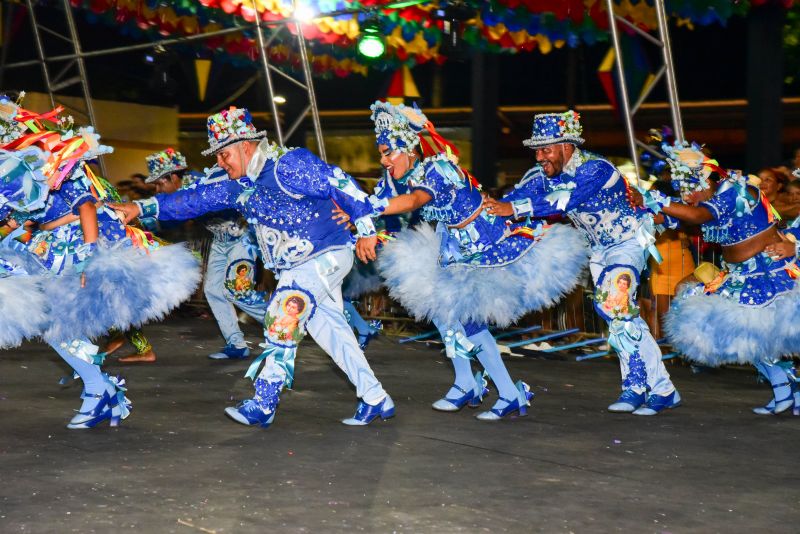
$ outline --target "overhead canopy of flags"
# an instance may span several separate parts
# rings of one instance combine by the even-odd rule
[[[402,3],[397,0],[297,0],[318,15],[310,22],[302,25],[303,33],[311,46],[311,63],[315,74],[323,76],[346,76],[354,73],[366,75],[368,68],[395,69],[400,65],[411,66],[432,61],[441,63],[448,59],[443,43],[447,38],[448,23],[435,13],[448,5],[444,0],[424,2],[399,8],[385,7]],[[607,40],[608,19],[605,0],[463,0],[471,15],[459,26],[459,40],[467,46],[498,53],[540,52],[546,54],[554,48],[573,47]],[[83,10],[90,21],[105,22],[134,37],[147,37],[193,35],[231,27],[252,25],[257,16],[267,23],[293,16],[292,0],[108,0],[71,0],[72,5]],[[730,17],[746,15],[752,7],[767,3],[776,3],[788,8],[794,0],[666,0],[667,11],[683,25],[725,24]],[[249,63],[257,57],[254,29],[207,39],[203,42],[210,55],[220,55],[236,63]],[[368,64],[354,50],[363,23],[372,16],[379,19],[386,37],[387,51],[385,56]],[[657,24],[652,0],[615,0],[615,12],[645,30],[653,30]],[[270,45],[270,58],[275,64],[298,69],[300,60],[295,44],[287,33]],[[358,9],[364,11],[331,17],[324,14],[345,9]],[[287,30],[296,31],[291,24]]]

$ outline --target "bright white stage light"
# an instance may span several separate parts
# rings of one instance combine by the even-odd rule
[[[303,23],[309,23],[315,18],[316,14],[314,11],[309,5],[305,4],[298,3],[294,11],[294,18],[298,20]]]
[[[284,96],[280,95],[276,95],[275,97],[274,95],[273,101],[277,104],[281,105],[286,103],[288,101],[287,100]]]

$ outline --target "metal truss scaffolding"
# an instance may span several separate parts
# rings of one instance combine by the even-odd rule
[[[306,116],[310,113],[319,154],[324,161],[326,156],[319,114],[307,49],[300,22],[291,18],[278,21],[262,22],[257,16],[254,25],[242,25],[197,35],[165,39],[135,45],[88,51],[82,50],[69,0],[62,0],[68,36],[38,24],[35,12],[37,0],[26,0],[34,36],[38,59],[7,64],[0,68],[5,69],[40,65],[47,92],[54,108],[57,104],[56,92],[75,84],[80,84],[84,107],[75,111],[84,114],[93,127],[96,123],[84,59],[191,42],[242,31],[255,31],[261,66],[266,85],[269,104],[274,122],[276,140],[281,144],[299,128]],[[294,25],[300,54],[303,78],[301,82],[269,63],[268,47],[289,25]],[[276,74],[286,79],[304,91],[308,98],[308,105],[291,123],[284,133],[274,97],[272,74]],[[44,45],[47,36],[71,43],[73,53],[58,55],[48,55]],[[61,69],[52,77],[50,70],[55,63],[63,63]],[[265,37],[267,27],[273,28],[269,35]],[[250,0],[256,9],[256,1]],[[101,158],[100,165],[105,169]]]
[[[658,28],[656,37],[644,31],[624,18],[614,14],[614,0],[606,0],[606,6],[609,14],[610,30],[616,58],[616,69],[619,86],[621,104],[620,108],[624,121],[630,154],[635,167],[637,182],[640,178],[640,167],[637,146],[652,152],[651,148],[644,143],[636,139],[633,120],[636,113],[647,98],[658,81],[664,78],[665,82],[673,129],[676,141],[684,141],[684,135],[679,103],[666,13],[663,0],[653,0],[656,13]],[[618,27],[617,23],[622,24],[649,42],[661,49],[663,64],[656,74],[654,80],[644,91],[637,101],[632,106],[629,100]]]
[[[96,127],[96,120],[84,61],[72,11],[69,4],[69,0],[62,0],[65,16],[67,35],[38,23],[35,10],[36,0],[26,0],[27,7],[33,33],[35,45],[46,89],[53,107],[57,106],[56,93],[75,84],[80,86],[83,108],[68,106],[70,110],[85,116],[91,126]],[[68,59],[58,72],[52,76],[48,67],[47,56],[43,38],[45,34],[70,44],[73,50],[72,57]],[[98,161],[105,176],[106,170],[102,156]]]

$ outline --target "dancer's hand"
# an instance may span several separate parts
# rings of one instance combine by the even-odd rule
[[[131,202],[125,202],[123,203],[108,203],[107,205],[116,211],[124,224],[128,224],[131,221],[139,217],[140,213],[138,206]]]
[[[359,260],[365,263],[375,260],[377,258],[375,250],[378,242],[377,236],[372,236],[368,237],[363,237],[358,239],[356,243],[356,254]]]
[[[85,273],[81,273],[80,282],[80,286],[82,289],[86,287],[86,275]]]
[[[645,201],[644,195],[637,189],[633,187],[629,188],[630,200],[633,206],[645,208],[647,207]]]
[[[790,240],[783,234],[779,233],[780,242],[771,244],[765,247],[764,251],[775,261],[794,256],[796,252],[796,248],[795,243]]]
[[[504,216],[514,216],[513,208],[511,203],[499,201],[490,197],[485,197],[483,203],[484,209],[489,215]]]
[[[337,206],[333,209],[332,214],[333,212],[332,219],[339,225],[344,225],[348,224],[350,220],[350,216],[343,210]]]

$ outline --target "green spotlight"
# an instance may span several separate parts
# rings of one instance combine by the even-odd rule
[[[375,59],[384,55],[386,48],[379,21],[375,20],[369,20],[362,26],[362,34],[359,38],[357,44],[357,50],[359,54],[368,59]]]

